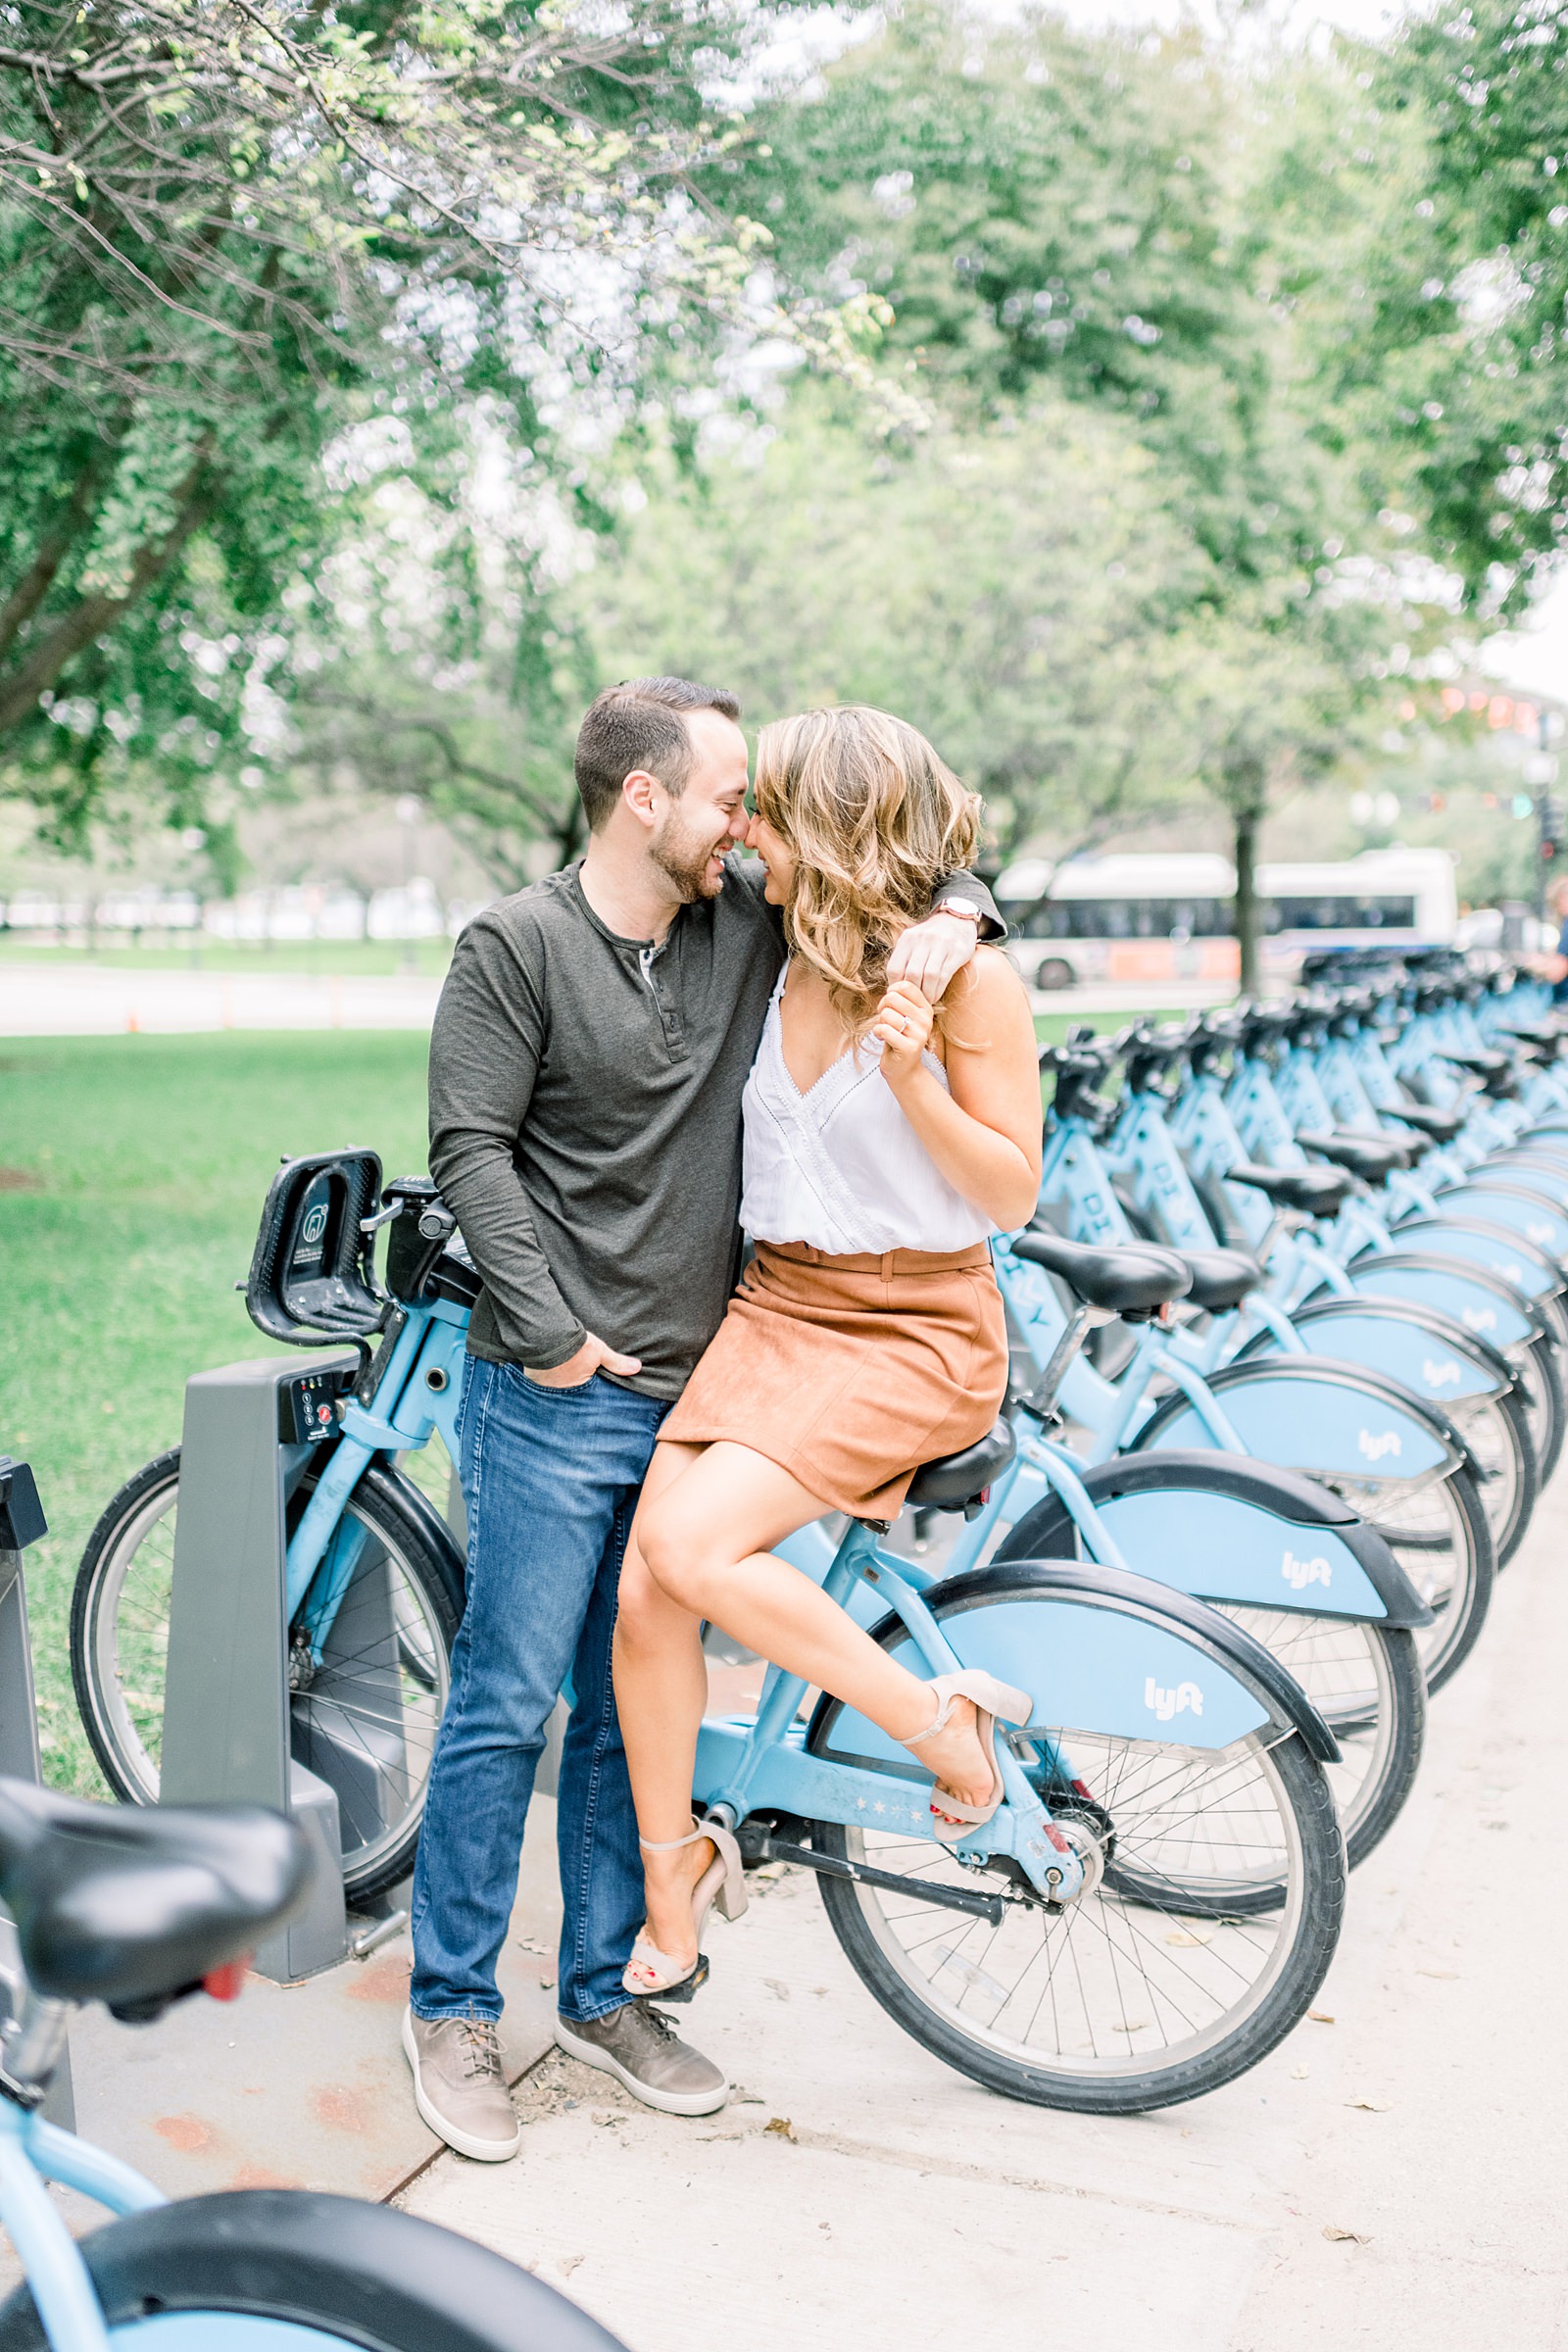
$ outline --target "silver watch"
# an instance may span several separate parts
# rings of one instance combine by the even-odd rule
[[[932,910],[937,913],[952,914],[973,920],[977,926],[985,919],[983,911],[974,902],[960,897],[943,899]]]

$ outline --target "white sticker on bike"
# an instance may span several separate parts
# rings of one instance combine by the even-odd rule
[[[1375,1462],[1389,1454],[1399,1455],[1402,1450],[1401,1441],[1396,1432],[1390,1430],[1375,1436],[1368,1429],[1362,1429],[1358,1436],[1358,1448],[1369,1462]]]
[[[1496,1322],[1495,1310],[1475,1307],[1462,1310],[1462,1320],[1471,1331],[1479,1333],[1495,1328]]]
[[[1462,1380],[1462,1367],[1451,1359],[1441,1361],[1425,1359],[1422,1366],[1423,1377],[1430,1387],[1438,1389]]]
[[[1331,1585],[1332,1567],[1328,1559],[1319,1554],[1308,1560],[1298,1559],[1287,1548],[1282,1564],[1281,1575],[1298,1592],[1316,1581],[1326,1589]]]
[[[1145,1705],[1162,1722],[1167,1722],[1180,1713],[1189,1709],[1197,1716],[1201,1716],[1203,1703],[1201,1690],[1195,1683],[1185,1682],[1174,1689],[1160,1688],[1152,1676],[1146,1679]]]

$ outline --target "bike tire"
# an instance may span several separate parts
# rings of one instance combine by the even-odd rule
[[[1469,1467],[1460,1465],[1440,1482],[1450,1521],[1453,1573],[1445,1592],[1437,1592],[1423,1573],[1423,1544],[1414,1542],[1400,1518],[1400,1504],[1384,1502],[1375,1491],[1350,1480],[1324,1477],[1323,1482],[1349,1503],[1388,1541],[1400,1564],[1435,1612],[1435,1624],[1415,1635],[1429,1696],[1445,1686],[1465,1662],[1479,1639],[1491,1607],[1496,1576],[1496,1551],[1479,1489]]]
[[[1520,1369],[1524,1401],[1536,1453],[1539,1489],[1544,1489],[1552,1480],[1559,1463],[1568,1427],[1568,1401],[1564,1396],[1560,1353],[1549,1333],[1544,1331],[1521,1351]]]
[[[1474,1405],[1450,1407],[1450,1414],[1463,1437],[1474,1464],[1482,1465],[1488,1449],[1497,1457],[1483,1487],[1482,1500],[1492,1529],[1499,1573],[1513,1559],[1527,1533],[1541,1491],[1540,1471],[1527,1402],[1516,1387],[1497,1396],[1476,1400]],[[1494,1491],[1501,1500],[1494,1503]]]
[[[174,1447],[145,1464],[110,1500],[88,1539],[74,1589],[70,1638],[72,1675],[78,1710],[104,1777],[122,1802],[157,1802],[164,1667],[180,1453]],[[398,1672],[410,1692],[400,1712],[410,1763],[404,1790],[389,1779],[386,1823],[371,1835],[352,1785],[339,1787],[345,1894],[351,1902],[368,1900],[406,1878],[414,1863],[431,1751],[449,1680],[451,1650],[464,1605],[460,1562],[433,1533],[426,1506],[399,1474],[377,1461],[368,1465],[349,1504],[398,1568],[410,1605],[397,1611]],[[292,1744],[303,1763],[323,1763],[314,1744],[325,1717],[353,1725],[353,1710],[325,1678],[316,1690],[291,1690]],[[303,1508],[310,1482],[292,1497],[291,1512]],[[372,1716],[366,1721],[371,1739],[385,1727]]]
[[[1132,2038],[1152,2029],[1148,2019],[1125,2022],[1126,1994],[1118,1984],[1124,2023],[1104,2030],[1131,2037],[1105,2055],[1091,2028],[1092,2056],[1060,2051],[1050,2058],[963,2010],[966,2000],[1014,1997],[979,1964],[934,1943],[945,1926],[956,1948],[985,1924],[858,1881],[821,1875],[819,1886],[832,1929],[858,1978],[888,2015],[942,2063],[1006,2097],[1075,2112],[1115,2116],[1150,2111],[1202,2095],[1248,2071],[1292,2031],[1309,2007],[1332,1959],[1344,1914],[1347,1860],[1338,1816],[1323,1771],[1297,1732],[1282,1737],[1243,1739],[1200,1768],[1254,1776],[1246,1784],[1249,1824],[1258,1822],[1257,1790],[1270,1790],[1285,1839],[1285,1874],[1275,1902],[1207,1909],[1196,1885],[1166,1878],[1159,1897],[1112,1885],[1121,1863],[1106,1870],[1107,1901],[1084,1925],[1086,1966],[1064,1960],[1062,1943],[1046,1974],[1052,2002],[1045,2032],[1057,2033],[1055,1981],[1081,1984],[1119,1929],[1144,1957],[1146,1999],[1152,1970],[1169,1971],[1191,2006],[1198,1968],[1233,1969],[1235,1954],[1272,1935],[1276,1940],[1250,2004],[1192,2034],[1159,2064]],[[1141,1785],[1133,1750],[1148,1747],[1160,1761],[1143,1786],[1191,1831],[1190,1789],[1172,1785],[1188,1755],[1161,1742],[1107,1740],[1104,1816],[1128,1838],[1126,1791]],[[980,1884],[941,1849],[915,1839],[867,1846],[883,1833],[815,1821],[807,1827],[814,1849],[841,1861],[876,1859],[884,1868],[945,1872],[965,1888]],[[1054,1919],[1039,1903],[1014,1905],[979,1957],[1000,1970],[996,1939],[1020,1925],[1030,1934],[1071,1936],[1076,1910],[1070,1903]],[[1014,1587],[994,1570],[997,1604],[1009,1605],[1038,1593],[1024,1571]],[[839,1708],[834,1700],[820,1708],[808,1740],[826,1742]],[[1063,1729],[1060,1741],[1085,1762],[1085,1736]],[[890,1650],[906,1638],[896,1623],[875,1636]],[[940,1590],[927,1597],[939,1621],[946,1612]],[[1191,1947],[1199,1960],[1171,1957],[1166,1946]],[[1200,1946],[1222,1944],[1206,1961]]]
[[[162,2315],[238,2315],[279,2323],[327,2347],[351,2344],[367,2352],[624,2352],[616,2338],[558,2291],[484,2246],[386,2206],[313,2191],[248,2190],[216,2193],[170,2204],[109,2224],[80,2240],[80,2250],[112,2329],[134,2329],[134,2342],[157,2352]],[[25,2282],[0,2308],[0,2352],[49,2352],[49,2342]]]

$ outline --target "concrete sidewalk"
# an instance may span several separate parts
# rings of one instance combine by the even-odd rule
[[[56,965],[0,965],[0,1036],[168,1034],[238,1030],[429,1029],[440,991],[440,979],[416,976],[207,971],[63,963]]]
[[[1560,1481],[1503,1584],[1482,1645],[1434,1705],[1422,1780],[1399,1824],[1354,1880],[1348,1926],[1311,2021],[1253,2074],[1207,2099],[1147,2118],[1104,2123],[1004,2102],[946,2070],[892,2025],[848,1968],[810,1880],[793,1873],[760,1887],[745,1921],[710,1931],[714,1975],[685,2029],[724,2063],[740,2088],[720,2115],[692,2123],[649,2114],[603,2077],[552,2053],[516,2092],[527,2126],[518,2161],[488,2169],[443,2153],[400,2202],[501,2250],[564,2288],[640,2352],[792,2352],[826,2335],[858,2352],[905,2352],[994,2330],[1014,2345],[1090,2352],[1564,2351],[1568,2344],[1568,2048],[1561,1956],[1568,1943],[1562,1814],[1568,1780],[1562,1682],[1568,1667],[1568,1480]],[[540,1807],[531,1859],[551,1829]]]
[[[42,961],[36,964],[0,964],[0,1036],[168,1034],[236,1030],[429,1029],[440,991],[440,979],[419,976],[221,971]],[[1230,1001],[1233,985],[1173,984],[1106,984],[1054,993],[1030,992],[1034,1011],[1076,1016],[1092,1012],[1185,1008]]]

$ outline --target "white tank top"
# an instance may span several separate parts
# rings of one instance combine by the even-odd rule
[[[802,1243],[832,1254],[883,1253],[898,1249],[947,1253],[969,1248],[999,1230],[943,1176],[880,1073],[881,1042],[868,1038],[836,1060],[805,1095],[797,1088],[784,1058],[780,1006],[785,975],[781,975],[768,1008],[760,1044],[743,1097],[744,1145],[741,1224],[754,1239],[773,1243]],[[945,1089],[949,1082],[941,1061],[927,1051],[923,1060]]]

